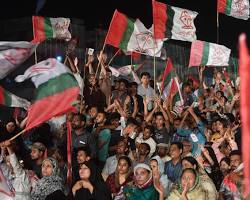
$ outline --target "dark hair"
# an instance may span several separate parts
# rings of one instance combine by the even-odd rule
[[[76,148],[75,152],[78,153],[80,151],[81,151],[85,152],[86,156],[89,156],[90,158],[91,154],[90,149],[86,147],[78,147],[80,148]]]
[[[150,78],[150,74],[147,72],[142,72],[141,74],[141,78],[144,76],[148,76],[146,77]]]
[[[213,167],[218,168],[219,168],[219,164],[216,156],[214,152],[214,151],[211,146],[207,145],[203,146],[208,150],[209,154],[209,155],[213,161],[214,163]]]
[[[172,142],[170,146],[175,145],[181,150],[183,150],[183,144],[179,142]]]
[[[126,126],[131,125],[133,125],[138,126],[138,122],[136,121],[137,120],[131,117],[129,118],[128,119],[126,125]]]
[[[149,144],[147,143],[142,143],[139,145],[145,145],[148,151],[148,154],[147,155],[150,153],[151,149]]]
[[[223,157],[220,162],[221,165],[222,161],[223,161],[228,165],[230,165],[230,158],[228,157]]]
[[[82,114],[78,113],[77,113],[73,116],[79,116],[81,121],[87,122],[86,121],[86,116]]]
[[[125,84],[126,88],[128,87],[128,81],[127,80],[122,78],[123,79],[119,79],[119,83],[121,83],[121,82]]]
[[[114,119],[119,119],[119,121],[121,116],[118,112],[115,112],[111,113],[109,117],[109,121],[116,120]]]
[[[138,87],[138,84],[135,82],[131,82],[129,85],[129,87],[135,86]]]
[[[144,129],[145,130],[146,129],[150,130],[150,133],[153,134],[154,132],[154,127],[151,125],[146,125]]]
[[[132,165],[131,159],[127,156],[123,155],[124,156],[120,156],[118,160],[118,164],[120,160],[125,160],[128,164],[129,167],[133,166]]]
[[[157,112],[153,115],[155,115],[155,117],[160,116],[164,117],[162,112]]]
[[[236,155],[241,156],[242,156],[242,154],[240,150],[234,150],[230,152],[229,157]]]
[[[215,120],[217,121],[215,122],[219,121],[221,124],[222,122],[222,124],[224,128],[227,127],[227,120],[223,118],[219,118]]]
[[[182,164],[182,161],[186,160],[187,161],[193,165],[196,165],[196,170],[200,169],[199,168],[199,165],[196,159],[191,156],[187,156],[187,157],[182,158],[181,162]]]

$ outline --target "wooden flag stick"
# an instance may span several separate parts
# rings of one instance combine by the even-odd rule
[[[217,10],[217,26],[216,39],[218,45],[219,43],[219,13]]]
[[[114,59],[118,54],[120,51],[120,49],[118,49],[114,55],[110,60],[108,64],[108,67]]]
[[[103,52],[105,48],[105,44],[106,46],[105,42],[99,56],[100,58],[98,62],[98,64],[95,75],[95,79],[97,76],[97,74],[99,70],[99,68],[101,64],[101,60],[103,53]]]
[[[19,136],[26,132],[26,129],[23,130],[8,140],[11,141],[15,139]]]
[[[153,61],[154,71],[154,92],[156,95],[156,63],[155,50],[155,46],[154,49],[154,57]]]

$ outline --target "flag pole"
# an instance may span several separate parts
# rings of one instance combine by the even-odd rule
[[[23,130],[8,140],[11,141],[15,139],[19,136],[23,134],[25,131],[26,133],[26,129]]]
[[[33,40],[35,40],[35,24],[34,26],[33,16],[32,18],[32,22],[33,36]],[[37,52],[36,48],[34,52],[35,60],[35,64],[37,64]]]
[[[219,43],[219,13],[217,9],[217,24],[216,37],[216,41],[218,45]]]
[[[155,50],[155,46],[154,49],[154,56],[153,60],[154,72],[154,92],[156,95],[156,63]]]
[[[118,49],[114,55],[110,60],[108,64],[108,67],[114,59],[118,54],[120,51],[120,49]]]
[[[104,42],[104,44],[101,51],[99,57],[100,55],[100,58],[98,62],[98,64],[95,75],[95,79],[97,76],[97,74],[101,64],[101,60],[103,53],[103,52],[105,48],[106,44]]]

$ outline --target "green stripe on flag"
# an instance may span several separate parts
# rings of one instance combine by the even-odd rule
[[[130,20],[132,19],[127,18],[127,26],[124,33],[123,34],[121,42],[119,46],[121,49],[126,51],[127,49],[128,43],[134,30],[134,21]]]
[[[78,84],[73,75],[72,75],[68,73],[63,73],[65,74],[61,74],[61,75],[51,79],[48,81],[40,85],[37,90],[37,94],[35,96],[35,100],[37,100],[62,92],[67,89],[78,86]]]
[[[177,104],[175,103],[181,100],[179,93],[179,91],[176,91],[176,92],[173,97],[173,105]]]
[[[9,106],[11,106],[12,100],[10,93],[5,90],[4,91],[4,105]]]
[[[171,80],[175,75],[175,74],[173,70],[171,70],[167,76],[165,82],[166,84],[163,85],[167,86],[171,81]]]
[[[209,43],[208,42],[204,42],[203,51],[202,55],[201,66],[205,66],[207,64],[209,55]]]
[[[52,25],[50,19],[51,18],[44,18],[44,31],[47,39],[48,38],[53,38],[53,32]]]
[[[171,38],[172,37],[172,33],[173,25],[174,21],[173,23],[175,13],[171,6],[167,5],[167,11],[166,9],[167,14],[166,29],[166,36],[167,38]]]
[[[232,0],[226,0],[226,2],[225,11],[224,11],[226,15],[230,15],[231,13],[232,4]]]

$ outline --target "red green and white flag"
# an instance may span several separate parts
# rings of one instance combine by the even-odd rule
[[[163,44],[163,40],[156,40],[154,39],[152,31],[146,28],[143,24],[139,19],[135,20],[129,18],[125,15],[121,13],[116,10],[113,15],[112,21],[111,21],[107,35],[105,40],[105,44],[108,44],[121,49],[125,52],[138,52],[138,53],[147,55],[152,56],[160,57]]]
[[[8,107],[19,107],[23,108],[27,110],[30,105],[30,102],[25,99],[19,97],[6,90],[2,87],[0,85],[0,104]]]
[[[71,34],[69,30],[68,30],[70,23],[70,19],[68,18],[61,18],[63,17],[57,18],[52,18],[36,16],[32,16],[33,30],[34,40],[32,41],[39,42],[43,42],[44,40],[53,38],[60,39],[68,41],[71,39]]]
[[[184,101],[182,96],[179,82],[177,77],[174,77],[171,85],[170,91],[170,95],[174,96],[173,97],[173,103],[172,101],[173,106],[173,110],[175,114],[180,115],[182,113],[184,106]]]
[[[229,61],[231,50],[225,46],[198,40],[192,42],[191,50],[190,54],[189,67],[196,66],[227,66],[229,65]]]
[[[198,14],[197,12],[189,10],[171,6],[153,0],[152,2],[153,6],[153,19],[154,31],[154,35],[156,39],[161,39],[166,38],[185,41],[189,41],[191,42],[196,40],[196,28],[194,22],[195,19]]]
[[[79,92],[79,88],[78,84],[76,80],[70,71],[69,68],[53,58],[49,58],[31,67],[25,71],[24,75],[17,76],[15,80],[18,82],[22,82],[30,77],[36,88],[35,96],[34,101],[31,105],[28,110],[28,118],[26,128],[26,130],[30,129],[46,121],[47,121],[53,117],[61,115],[73,109],[73,105],[77,98]]]
[[[38,45],[30,42],[24,41],[20,41],[16,42],[0,42],[0,79],[2,79],[6,77],[7,75],[13,71],[28,58],[31,56],[31,55],[35,50]]]
[[[127,65],[119,68],[115,68],[110,66],[109,68],[111,71],[113,76],[117,77],[122,76],[128,76],[132,74],[132,69],[131,65]],[[134,66],[133,64],[134,71],[136,71],[143,65],[136,64]]]
[[[226,15],[240,19],[247,20],[249,19],[250,5],[249,0],[218,0],[217,5],[217,9],[219,13],[222,13]]]

